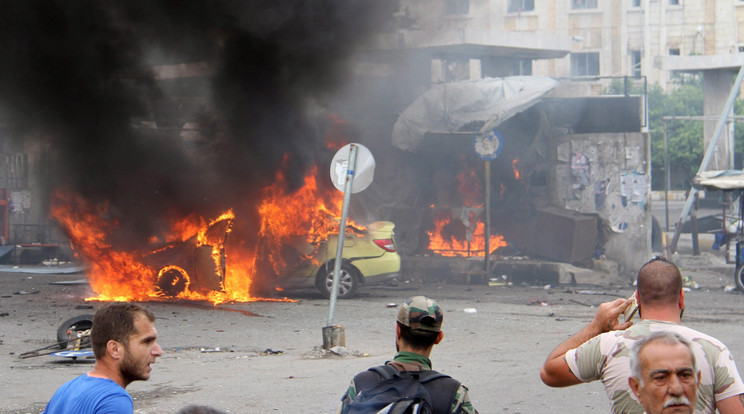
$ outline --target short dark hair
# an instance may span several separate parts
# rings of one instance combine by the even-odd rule
[[[678,267],[672,262],[661,256],[656,256],[643,265],[639,271],[637,279],[637,289],[640,303],[648,305],[670,305],[678,303],[682,286],[682,276]]]
[[[397,323],[400,329],[402,340],[415,349],[426,349],[434,345],[439,334],[439,331],[431,331],[420,329],[413,329],[398,322]]]
[[[118,302],[110,302],[101,307],[95,314],[90,333],[91,345],[96,358],[101,358],[105,355],[107,344],[109,340],[114,340],[128,346],[129,336],[137,332],[134,324],[138,315],[143,315],[151,322],[155,322],[155,317],[153,313],[142,305],[136,303]]]

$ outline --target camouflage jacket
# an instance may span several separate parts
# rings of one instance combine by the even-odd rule
[[[426,356],[412,352],[400,351],[392,361],[386,362],[386,365],[391,365],[401,371],[412,371],[431,370],[431,361]],[[460,384],[456,392],[448,414],[477,414],[478,412],[473,407],[468,393],[468,389],[464,385]],[[342,399],[342,404],[338,412],[344,414],[350,402],[357,396],[358,392],[353,378],[348,388]]]
[[[716,402],[744,393],[744,386],[733,358],[726,346],[715,338],[676,323],[651,320],[642,320],[625,330],[608,332],[594,337],[577,348],[567,352],[565,358],[571,372],[583,382],[601,380],[610,400],[613,413],[643,413],[644,409],[630,389],[628,382],[630,374],[630,362],[631,345],[638,339],[656,331],[666,330],[675,332],[688,339],[692,343],[698,368],[701,373],[701,377],[695,414],[714,414],[716,410]]]

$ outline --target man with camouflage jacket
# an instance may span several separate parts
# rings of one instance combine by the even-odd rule
[[[423,296],[417,296],[408,299],[401,305],[397,316],[396,335],[396,343],[397,353],[392,361],[385,363],[401,372],[416,372],[429,371],[433,368],[429,357],[434,345],[440,343],[443,337],[441,327],[443,320],[443,312],[434,300]],[[445,376],[426,383],[425,387],[430,395],[434,414],[477,414],[470,401],[467,388],[451,377]],[[352,380],[348,389],[342,398],[342,404],[338,412],[342,414],[348,412],[349,406],[358,394],[374,386],[384,378],[374,370],[367,370],[356,375]]]
[[[631,376],[630,358],[632,345],[639,339],[658,331],[672,331],[690,341],[701,375],[697,395],[696,414],[713,414],[718,410],[723,414],[744,413],[744,386],[733,358],[726,346],[716,339],[680,324],[684,303],[681,273],[675,264],[661,257],[656,257],[642,267],[638,273],[636,297],[641,321],[634,324],[628,320],[619,324],[618,317],[632,303],[631,299],[619,299],[601,304],[593,320],[580,331],[562,343],[551,352],[540,372],[542,382],[553,387],[562,387],[595,380],[601,380],[609,397],[613,413],[644,413],[644,409],[630,389],[629,380]]]

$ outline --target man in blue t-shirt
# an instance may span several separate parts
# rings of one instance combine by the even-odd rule
[[[43,414],[65,414],[69,413],[84,414],[133,414],[133,400],[125,390],[128,384],[137,380],[146,380],[150,378],[151,364],[162,355],[162,350],[156,341],[157,333],[154,325],[155,317],[153,313],[141,305],[132,303],[108,303],[99,309],[94,316],[90,336],[92,348],[97,362],[92,370],[66,383],[59,388],[49,402]]]

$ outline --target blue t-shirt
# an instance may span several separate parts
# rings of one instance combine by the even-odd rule
[[[67,414],[71,413],[82,414],[133,414],[133,402],[131,396],[120,385],[109,379],[93,377],[84,374],[62,385],[55,393],[42,414]]]

